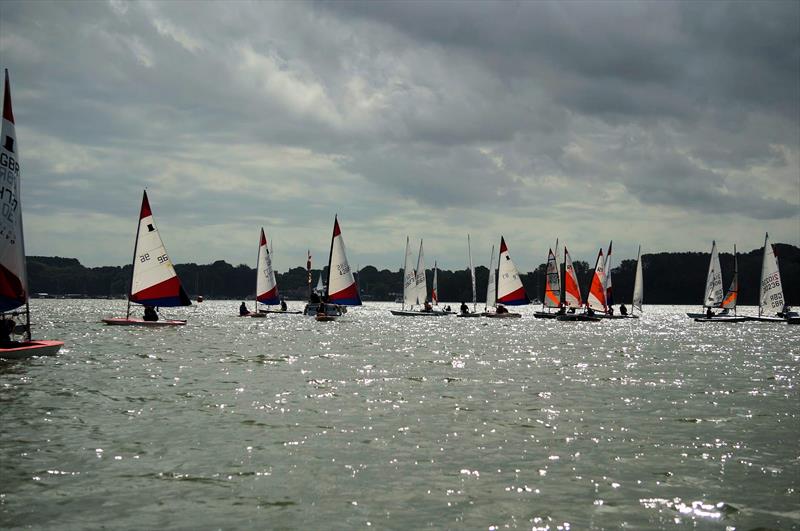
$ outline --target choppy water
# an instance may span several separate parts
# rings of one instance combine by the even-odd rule
[[[702,325],[688,320],[680,307],[648,307],[644,319],[596,323],[559,323],[526,317],[516,320],[392,317],[389,304],[372,304],[349,312],[346,321],[322,324],[301,316],[272,316],[260,320],[234,317],[239,301],[212,301],[168,314],[191,319],[186,328],[158,330],[103,326],[98,319],[124,312],[124,301],[33,301],[38,337],[67,341],[59,357],[0,363],[0,527],[149,529],[272,528],[323,529],[503,529],[687,529],[797,528],[800,524],[800,433],[798,389],[799,327],[767,323]]]

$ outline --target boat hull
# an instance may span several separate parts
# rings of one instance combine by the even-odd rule
[[[800,324],[800,317],[791,317],[786,320],[788,325],[789,324],[796,325]]]
[[[337,316],[327,315],[316,315],[314,320],[321,322],[329,322],[334,321],[338,318]]]
[[[332,317],[340,317],[347,311],[346,307],[340,305],[329,303],[325,303],[325,315]],[[319,303],[307,303],[302,314],[305,315],[315,317],[319,316]]]
[[[106,325],[121,326],[134,326],[155,327],[159,327],[182,326],[187,324],[187,320],[170,320],[146,321],[142,319],[120,318],[107,318],[102,320]]]
[[[695,322],[711,322],[734,323],[745,322],[750,320],[750,318],[746,316],[724,316],[720,317],[714,317],[710,318],[704,317],[694,319]]]
[[[640,316],[632,315],[623,315],[617,314],[613,315],[605,314],[596,314],[596,316],[602,319],[638,319],[639,317]]]
[[[442,316],[449,315],[448,313],[439,311],[431,311],[427,312],[423,311],[401,310],[390,310],[392,315],[401,316],[426,317],[438,317]]]
[[[534,313],[534,317],[536,318],[545,319],[555,319],[557,318],[559,314],[554,312],[548,312],[538,311]]]
[[[786,322],[787,320],[786,318],[778,317],[769,317],[761,316],[763,317],[752,316],[748,316],[748,320],[752,321],[765,322]]]
[[[284,310],[286,311],[280,310],[259,310],[260,315],[261,314],[278,314],[297,315],[303,313],[303,312],[298,310],[294,311]]]
[[[60,341],[50,340],[35,340],[21,343],[17,346],[6,348],[0,348],[0,358],[9,359],[22,359],[35,356],[51,356],[56,355],[64,343]]]
[[[510,312],[506,313],[495,313],[485,312],[482,316],[489,318],[520,318],[522,314]]]
[[[456,317],[463,318],[479,317],[483,317],[483,313],[474,312],[476,313],[472,313],[462,314],[463,313],[456,314]]]
[[[576,322],[597,322],[601,320],[598,316],[592,316],[584,314],[563,314],[555,318],[559,321]]]

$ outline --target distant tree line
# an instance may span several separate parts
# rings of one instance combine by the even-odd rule
[[[86,268],[75,258],[29,256],[28,261],[29,288],[32,294],[45,293],[58,296],[125,297],[130,285],[131,265]],[[648,254],[643,257],[645,304],[700,304],[704,289],[709,257],[708,253],[685,252]],[[198,295],[213,299],[253,299],[255,290],[255,270],[246,265],[234,266],[222,260],[207,265],[179,264],[175,266],[186,290],[194,300]],[[363,300],[392,301],[402,293],[402,272],[366,266],[356,275]],[[776,244],[785,296],[790,305],[800,305],[800,248],[784,244]],[[762,256],[761,248],[738,255],[740,292],[739,303],[745,305],[757,304]],[[468,270],[438,271],[439,298],[443,301],[472,301]],[[280,293],[288,299],[304,299],[308,294],[307,273],[304,267],[297,267],[276,275]],[[612,269],[612,278],[615,303],[630,302],[635,268],[635,260],[624,260]],[[542,299],[546,266],[541,264],[532,272],[520,273],[526,289],[531,299]],[[588,290],[593,266],[577,260],[574,264],[584,295]],[[488,272],[487,267],[479,266],[476,270],[477,301],[485,301]],[[727,290],[733,275],[733,254],[720,254],[724,286]],[[326,270],[312,270],[312,282],[315,286],[320,273],[326,276]],[[429,290],[432,282],[433,270],[427,270]]]

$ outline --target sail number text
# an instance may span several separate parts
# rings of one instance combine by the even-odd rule
[[[167,254],[162,254],[164,255],[158,256],[156,258],[159,264],[165,264],[169,262],[169,259]],[[145,263],[151,259],[151,257],[149,253],[145,253],[139,257],[141,263]]]
[[[349,264],[344,263],[346,264],[337,264],[337,270],[339,275],[341,276],[347,274],[351,271],[349,265]]]

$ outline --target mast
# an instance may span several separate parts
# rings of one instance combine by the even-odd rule
[[[333,249],[334,241],[336,234],[336,226],[338,223],[338,212],[335,217],[334,229],[332,235],[330,248],[329,255],[328,270],[327,285],[325,289],[325,299],[326,303],[329,297],[331,274],[331,262],[333,253]]]
[[[259,277],[261,273],[260,269],[261,253],[261,239],[264,238],[264,231],[262,226],[260,231],[259,238],[259,243],[257,255],[256,268],[256,288],[254,297],[255,297],[254,303],[256,314],[259,310],[258,303],[258,283]]]
[[[485,306],[485,311],[488,311],[489,306],[495,306],[496,296],[496,276],[494,266],[494,256],[495,248],[493,244],[490,258],[489,275],[487,285],[487,292]]]

